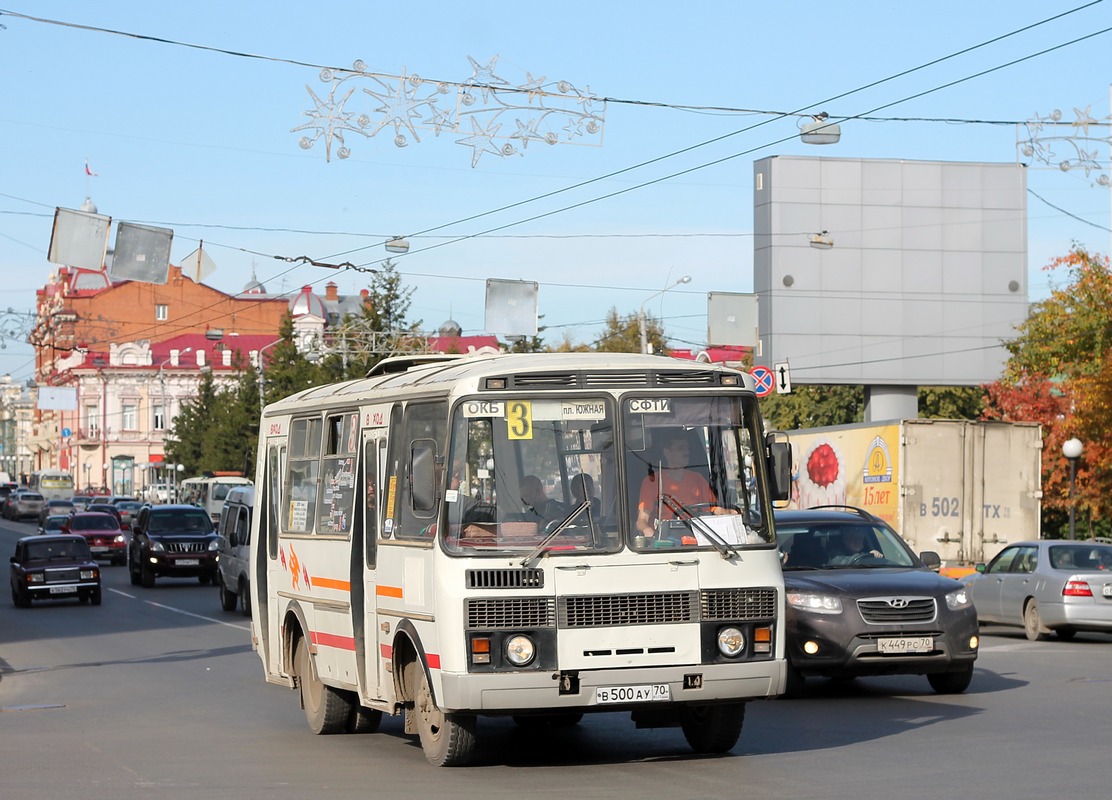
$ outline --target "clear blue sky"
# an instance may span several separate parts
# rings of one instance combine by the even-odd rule
[[[0,308],[28,313],[53,267],[46,259],[54,207],[78,208],[89,195],[102,215],[174,229],[171,262],[178,263],[202,241],[219,268],[206,282],[230,294],[242,290],[254,270],[272,294],[335,280],[344,294],[366,286],[366,275],[283,262],[274,256],[373,265],[387,255],[380,244],[393,234],[411,236],[412,251],[394,262],[414,294],[409,316],[431,330],[452,317],[469,333],[483,333],[486,278],[537,280],[545,342],[592,340],[611,306],[625,316],[685,274],[693,280],[648,302],[675,346],[699,346],[706,339],[706,293],[752,291],[752,162],[776,154],[1014,163],[1018,129],[989,122],[1027,120],[1059,108],[1068,123],[1086,109],[1105,125],[1091,130],[1108,139],[1111,32],[1028,59],[1035,54],[1112,26],[1111,0],[865,90],[857,89],[1085,5],[1077,2],[748,2],[499,4],[236,1],[173,4],[118,0],[97,4],[42,0],[0,0],[0,10],[63,22],[67,27],[0,14],[0,270],[6,286]],[[392,128],[370,138],[348,134],[351,158],[326,161],[323,143],[301,150],[295,129],[325,90],[318,66],[348,67],[362,59],[368,72],[462,83],[497,56],[493,73],[515,87],[540,80],[552,92],[560,80],[609,102],[598,146],[529,144],[523,157],[482,154],[475,167],[462,133],[423,131],[405,148],[395,147]],[[1078,242],[1099,253],[1109,252],[1110,194],[1091,172],[1031,169],[1027,185],[1061,211],[1029,196],[1030,300],[1047,295],[1046,263]],[[841,143],[818,149],[793,138],[799,120],[743,110],[877,116],[843,122]],[[8,339],[0,353],[0,371],[21,380],[34,374],[31,346]],[[578,188],[458,224],[451,223],[585,183]],[[355,95],[360,111],[374,112],[374,97]],[[1108,174],[1109,148],[1103,144],[1095,156]],[[124,37],[76,26],[109,29],[151,38]],[[214,49],[264,56],[243,59]],[[501,226],[496,233],[448,243]]]

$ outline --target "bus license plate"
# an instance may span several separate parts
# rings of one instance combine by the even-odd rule
[[[190,558],[188,559],[179,559],[174,563],[179,566],[197,566],[201,563],[199,559]]]
[[[62,594],[77,593],[77,587],[73,586],[57,586],[55,587],[50,587],[49,592],[51,594]]]
[[[892,637],[878,639],[877,644],[879,653],[893,655],[929,652],[933,650],[933,637],[926,636],[918,637]]]
[[[663,701],[671,700],[669,684],[650,684],[646,685],[635,685],[596,687],[596,703],[601,704],[628,703]]]

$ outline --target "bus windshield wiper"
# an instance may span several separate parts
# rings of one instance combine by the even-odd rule
[[[522,567],[526,566],[544,550],[546,546],[572,522],[586,508],[590,519],[590,498],[585,498],[584,502],[574,509],[556,525],[554,529],[546,535],[520,563]]]
[[[699,518],[686,506],[670,494],[663,494],[661,498],[664,503],[684,524],[694,534],[694,526],[698,526],[699,530],[711,543],[723,558],[727,559],[739,556],[739,552],[722,538],[704,521]]]

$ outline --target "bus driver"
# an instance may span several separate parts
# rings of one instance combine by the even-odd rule
[[[661,499],[670,497],[696,515],[700,513],[712,513],[716,515],[737,514],[735,510],[718,506],[718,500],[708,483],[700,474],[687,468],[690,464],[689,441],[683,429],[664,429],[656,437],[664,442],[662,448],[663,461],[659,470],[650,474],[643,480],[639,496],[636,527],[638,534],[650,538],[654,536],[659,513],[659,519],[676,519],[675,512]]]

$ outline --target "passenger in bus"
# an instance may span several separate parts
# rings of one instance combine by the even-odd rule
[[[526,475],[521,480],[519,485],[521,498],[524,505],[524,510],[527,516],[532,516],[540,523],[560,519],[564,514],[562,507],[558,502],[547,497],[543,483],[540,478],[534,475]]]
[[[636,532],[648,538],[655,536],[658,523],[663,520],[675,519],[677,515],[664,499],[670,498],[696,516],[703,514],[737,514],[736,510],[719,506],[717,498],[707,481],[698,473],[690,469],[690,449],[687,436],[682,429],[662,429],[655,438],[662,441],[662,460],[659,471],[653,471],[642,481],[637,508]]]
[[[600,510],[600,502],[598,498],[595,494],[594,485],[594,481],[590,474],[586,473],[581,473],[572,478],[571,483],[571,491],[576,509],[583,504],[586,499],[590,498],[590,506],[592,515],[598,515]]]

